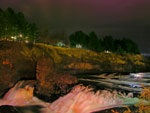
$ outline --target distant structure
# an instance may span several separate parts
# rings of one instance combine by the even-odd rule
[[[67,46],[64,44],[66,43],[64,43],[61,41],[57,43],[56,46],[63,47]]]
[[[104,53],[112,53],[110,51],[106,50],[105,49]]]
[[[76,44],[76,48],[82,48],[82,45],[80,44]]]

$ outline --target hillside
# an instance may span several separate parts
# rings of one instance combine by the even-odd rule
[[[63,71],[67,70],[70,74],[71,71],[75,73],[75,74],[88,72],[99,72],[97,73],[104,72],[136,72],[147,71],[148,64],[148,60],[143,56],[139,54],[134,55],[130,54],[119,54],[109,53],[99,52],[99,53],[92,51],[83,49],[73,48],[65,48],[48,45],[40,44],[36,44],[36,48],[37,48],[40,50],[44,51],[44,54],[50,56],[54,62],[54,64],[58,64],[56,65],[55,65],[57,70],[59,67],[59,71]]]

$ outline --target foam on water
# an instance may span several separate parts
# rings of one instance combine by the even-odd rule
[[[110,92],[105,90],[101,91],[96,91],[98,92],[94,93],[92,88],[85,87],[81,85],[75,86],[70,93],[69,93],[63,97],[61,97],[57,100],[52,103],[47,103],[39,99],[33,95],[33,92],[34,88],[29,85],[27,85],[23,87],[24,81],[20,81],[22,82],[17,83],[14,87],[10,89],[0,101],[0,105],[8,105],[20,107],[31,106],[41,106],[40,111],[43,113],[89,113],[115,107],[120,107],[124,104],[125,97],[121,96],[116,96],[118,95],[117,92],[113,92],[113,93]],[[128,100],[132,101],[133,100],[132,98],[128,99]],[[127,101],[125,101],[125,102],[127,105]]]

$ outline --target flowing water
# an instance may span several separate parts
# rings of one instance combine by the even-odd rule
[[[131,92],[135,94],[139,94],[143,89],[143,86],[148,87],[150,87],[150,73],[131,73],[127,75],[119,75],[115,73],[110,74],[104,73],[103,74],[97,75],[82,75],[82,76],[80,75],[79,79],[81,83],[88,85],[92,85],[96,86],[100,89],[114,90],[115,89],[122,92]]]
[[[79,85],[74,87],[71,92],[66,95],[62,97],[61,97],[52,103],[47,103],[39,99],[33,95],[33,92],[34,88],[29,85],[23,85],[26,84],[25,81],[21,81],[8,91],[2,99],[0,99],[0,106],[5,105],[10,105],[16,107],[16,109],[21,110],[23,111],[19,113],[37,113],[35,109],[33,112],[33,108],[38,109],[39,113],[90,113],[107,109],[117,107],[121,107],[125,105],[132,105],[136,104],[139,100],[138,98],[133,98],[132,95],[122,95],[115,91],[113,92],[112,93],[112,89],[116,89],[130,92],[134,93],[138,93],[143,90],[142,89],[141,85],[143,84],[145,86],[150,86],[149,79],[150,81],[150,73],[144,73],[136,74],[132,73],[134,74],[126,75],[109,74],[93,75],[83,76],[79,78],[80,82],[84,83],[85,82],[89,84],[92,84],[96,86],[100,86],[102,88],[107,90],[96,91],[96,93],[93,92],[93,89],[83,86]]]

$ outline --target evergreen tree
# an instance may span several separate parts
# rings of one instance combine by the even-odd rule
[[[91,32],[89,35],[88,44],[88,48],[95,51],[102,51],[102,44],[100,38],[99,40],[95,32]]]
[[[124,53],[125,51],[122,46],[124,46],[121,44],[123,44],[121,39],[115,39],[114,42],[114,46],[115,44],[114,48],[114,52],[120,53]]]
[[[115,46],[114,43],[114,38],[113,40],[112,36],[105,36],[103,39],[102,44],[105,50],[107,50],[113,52],[115,47],[113,46]]]
[[[83,48],[88,48],[88,37],[89,39],[88,35],[87,35],[81,31],[79,31],[75,32],[75,33],[70,35],[69,40],[70,38],[70,43],[71,47],[74,47],[78,44],[82,45]]]
[[[139,49],[137,44],[131,40],[126,38],[123,38],[122,41],[122,46],[123,50],[127,52],[127,53],[131,53],[138,54],[139,53]]]
[[[75,47],[77,44],[81,44],[82,46],[82,47],[95,51],[99,52],[107,50],[112,52],[121,53],[128,53],[137,54],[139,53],[139,49],[137,44],[131,40],[126,38],[120,39],[113,39],[112,36],[105,36],[102,40],[98,38],[95,32],[92,32],[88,35],[87,35],[81,31],[78,31],[73,34],[71,34],[69,38],[70,38],[70,41],[71,47]]]
[[[9,40],[13,37],[15,37],[15,39],[20,41],[25,40],[32,40],[32,41],[36,39],[37,35],[37,26],[34,24],[29,23],[25,18],[23,13],[19,12],[19,13],[14,12],[14,10],[10,8],[8,8],[5,10],[4,11],[0,9],[0,38],[6,39],[10,39]]]

